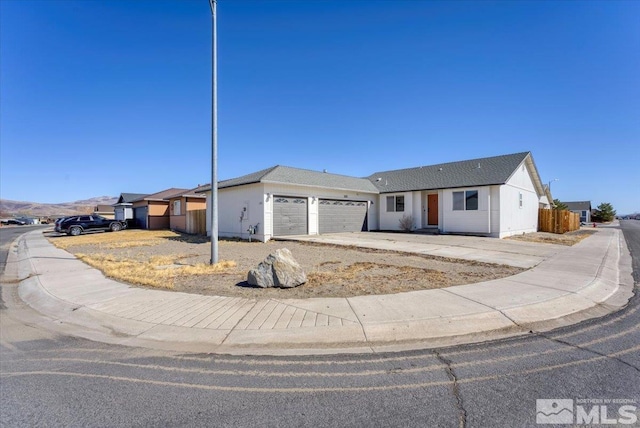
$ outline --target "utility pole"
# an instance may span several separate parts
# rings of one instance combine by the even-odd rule
[[[212,97],[211,144],[212,148],[211,169],[211,255],[210,264],[218,263],[218,187],[217,154],[217,35],[216,12],[217,0],[209,0],[212,18]]]

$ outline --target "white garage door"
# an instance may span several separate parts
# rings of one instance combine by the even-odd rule
[[[319,202],[319,233],[354,232],[367,231],[367,202],[321,199]]]
[[[308,234],[308,214],[307,199],[299,197],[274,196],[273,211],[273,232],[274,236],[298,235],[304,235]]]

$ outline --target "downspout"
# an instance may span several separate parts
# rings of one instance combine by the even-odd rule
[[[491,189],[489,186],[488,193],[488,232],[490,236],[491,234]]]

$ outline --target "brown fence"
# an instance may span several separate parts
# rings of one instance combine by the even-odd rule
[[[206,209],[201,210],[197,210],[187,211],[186,216],[186,233],[193,234],[206,235]]]
[[[579,214],[567,210],[539,209],[539,221],[538,230],[540,231],[561,234],[580,229],[580,218]]]

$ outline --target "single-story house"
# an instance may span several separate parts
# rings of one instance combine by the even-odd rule
[[[139,228],[152,230],[157,229],[169,229],[170,224],[169,209],[169,201],[165,198],[187,191],[187,189],[171,188],[149,195],[144,195],[132,201],[132,208],[135,221],[135,226]]]
[[[538,207],[550,205],[531,153],[525,152],[513,154],[398,170],[377,172],[365,178],[360,178],[281,166],[276,166],[243,176],[218,182],[218,224],[219,236],[249,238],[249,230],[255,231],[255,238],[265,242],[275,236],[298,235],[310,235],[337,232],[384,230],[401,230],[400,220],[411,221],[413,229],[433,229],[443,233],[464,233],[500,237],[537,231]],[[210,209],[211,187],[199,190],[207,195],[207,209]],[[207,215],[207,234],[211,232],[210,215]]]
[[[590,201],[575,201],[573,202],[562,202],[567,206],[567,210],[580,214],[580,222],[585,223],[591,223],[591,216],[592,210]]]
[[[202,189],[210,188],[210,184],[199,186],[193,189],[179,192],[166,198],[169,203],[169,228],[176,231],[193,234],[205,234],[206,197],[203,193],[199,193]]]
[[[114,210],[114,219],[122,221],[131,221],[134,219],[133,210],[133,201],[140,199],[146,196],[146,194],[132,193],[121,193],[117,201],[113,206]]]
[[[105,205],[99,204],[94,207],[93,213],[94,215],[98,215],[108,219],[113,219],[115,218],[115,214],[114,207],[111,205]]]

